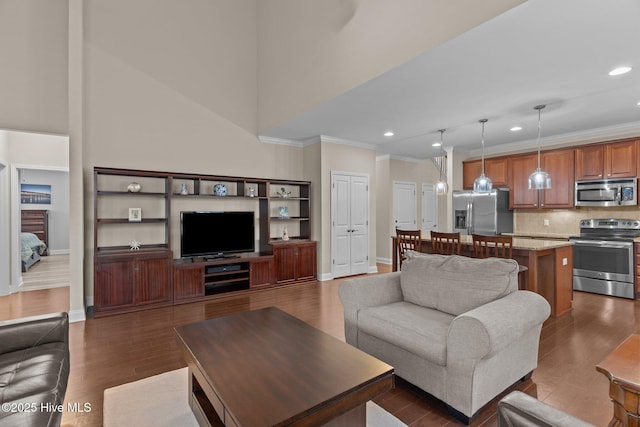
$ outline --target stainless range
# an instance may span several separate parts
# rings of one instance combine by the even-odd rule
[[[624,219],[586,219],[580,221],[580,236],[569,238],[574,244],[573,290],[577,290],[634,299],[635,296],[634,285],[635,268],[633,240],[640,235],[640,221]]]

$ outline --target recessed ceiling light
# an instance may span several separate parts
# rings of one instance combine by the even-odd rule
[[[440,147],[442,145],[440,141],[437,141],[433,143],[432,146],[435,147]]]
[[[628,66],[620,66],[622,67],[618,67],[612,70],[608,73],[611,76],[615,76],[624,74],[629,72],[632,68]]]
[[[640,101],[639,102],[638,100],[637,105],[640,106]]]
[[[390,137],[394,136],[394,132],[392,131],[386,131],[384,134],[385,137]]]
[[[514,127],[510,128],[510,131],[514,132],[521,131],[523,128],[520,126],[512,126]]]

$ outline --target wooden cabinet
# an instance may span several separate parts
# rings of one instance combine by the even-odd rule
[[[574,185],[575,170],[574,167],[574,149],[560,149],[548,151],[541,153],[541,163],[543,170],[550,174],[552,183],[551,189],[540,191],[540,200],[539,204],[541,208],[553,209],[574,207],[575,192]]]
[[[635,297],[636,299],[640,299],[640,243],[635,243],[635,263],[636,267],[635,272],[636,270],[635,291]]]
[[[170,251],[162,250],[149,250],[132,253],[118,253],[96,255],[94,262],[94,316],[125,312],[139,309],[171,305],[173,301],[173,296],[170,278],[170,270],[172,263],[172,256]]]
[[[95,167],[94,172],[94,311],[97,315],[117,313],[161,305],[194,301],[228,292],[244,291],[300,281],[316,280],[316,245],[311,240],[311,183],[307,181],[283,180],[137,170]],[[180,237],[180,211],[211,210],[253,211],[257,220],[259,239],[259,253],[243,253],[235,257],[219,259],[194,258],[173,260],[172,248],[177,249],[170,239]],[[290,240],[280,245],[285,227]],[[131,251],[133,245],[140,248]]]
[[[537,154],[522,155],[509,157],[509,180],[510,184],[509,201],[509,205],[511,209],[537,209],[539,206],[539,191],[531,190],[528,189],[528,177],[537,167]]]
[[[576,148],[575,169],[575,180],[594,180],[636,177],[638,168],[637,148],[638,140],[625,140],[623,141],[585,146]]]
[[[21,210],[21,230],[22,232],[35,234],[39,239],[47,245],[47,250],[41,255],[48,255],[49,250],[48,227],[48,218],[49,210]]]
[[[261,206],[260,217],[268,219],[261,227],[261,250],[266,252],[271,250],[270,244],[274,241],[278,241],[283,238],[283,233],[286,227],[288,238],[296,240],[308,240],[311,236],[311,210],[310,203],[311,187],[310,182],[296,181],[277,181],[273,180],[268,183],[269,195],[268,203]]]
[[[494,187],[504,187],[509,186],[508,175],[508,157],[500,157],[496,158],[485,159],[485,175],[491,179]],[[475,160],[471,161],[463,162],[463,189],[473,189],[473,185],[476,178],[481,174],[482,168],[481,160]]]
[[[249,254],[241,254],[234,258],[225,258],[214,260],[208,260],[204,258],[185,259],[175,260],[173,269],[174,303],[177,304],[199,300],[229,292],[242,291],[273,286],[274,255]]]
[[[272,242],[277,283],[289,283],[299,281],[315,280],[316,276],[316,243],[309,241]]]
[[[540,164],[542,169],[551,175],[552,188],[548,190],[529,190],[528,185],[528,179],[530,175],[538,166],[537,154],[532,154],[513,156],[509,158],[510,204],[511,209],[531,209],[546,208],[550,209],[563,208],[569,208],[574,206],[574,149],[562,149],[542,152]]]

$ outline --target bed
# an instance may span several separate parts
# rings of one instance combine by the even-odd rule
[[[21,250],[22,272],[27,272],[32,265],[39,261],[41,257],[46,251],[47,247],[45,243],[38,238],[35,234],[22,232],[20,235],[21,243]]]

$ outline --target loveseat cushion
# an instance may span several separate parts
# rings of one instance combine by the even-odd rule
[[[401,274],[401,287],[405,301],[418,305],[447,313],[456,316],[502,297],[517,290],[518,263],[514,260],[497,258],[479,259],[453,255],[422,254],[411,252],[403,262]]]
[[[359,330],[410,352],[425,359],[442,366],[446,365],[446,354],[447,332],[449,325],[456,316],[441,312],[403,301],[380,306],[361,309],[358,314],[358,326]]]

